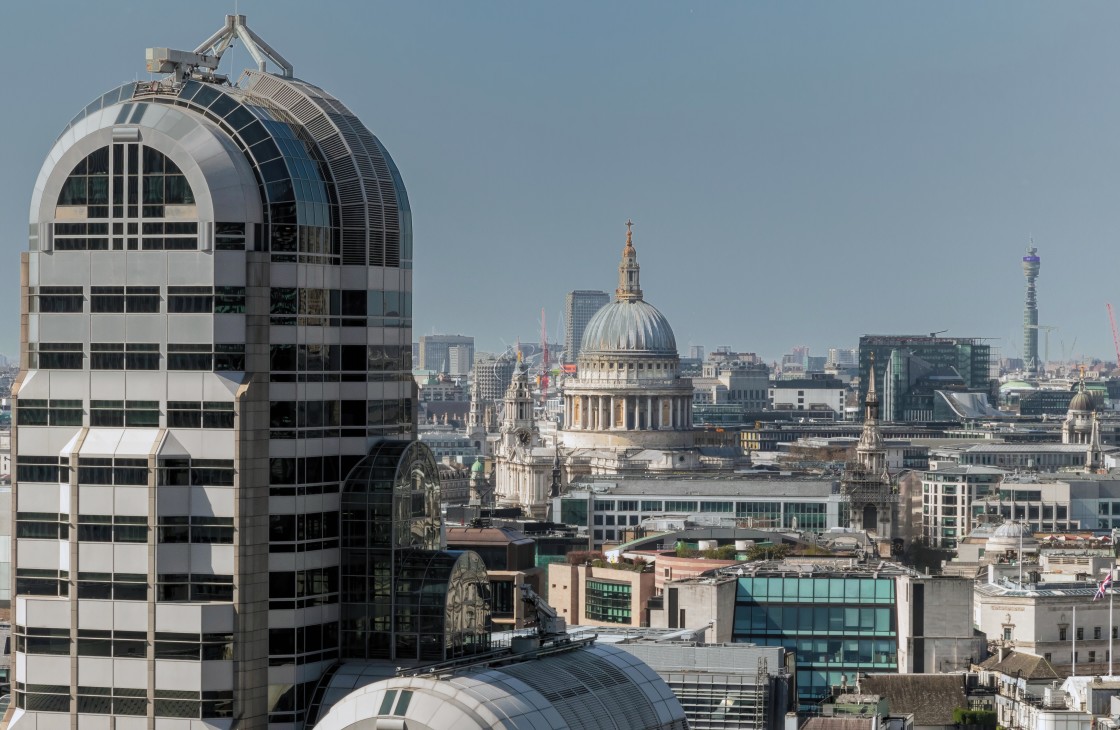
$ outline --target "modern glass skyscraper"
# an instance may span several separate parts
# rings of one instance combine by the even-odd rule
[[[339,542],[342,479],[385,437],[409,437],[415,432],[411,370],[412,227],[406,190],[391,157],[375,136],[331,93],[293,76],[291,65],[244,26],[244,16],[228,16],[226,25],[193,52],[148,49],[148,67],[159,80],[121,85],[85,106],[55,140],[33,188],[29,248],[21,260],[21,374],[15,390],[15,727],[50,730],[83,726],[138,730],[194,718],[210,727],[300,727],[318,679],[350,645],[361,656],[439,655],[425,629],[393,648],[391,607],[344,616],[340,593],[362,604],[378,594],[359,585],[339,586],[343,547],[369,551],[370,545]],[[378,461],[377,478],[429,495],[439,485],[429,455],[420,447],[399,450],[395,470]],[[260,64],[233,84],[214,70],[235,37]],[[433,536],[372,529],[349,519],[353,536],[430,549]],[[347,575],[374,575],[351,562]],[[396,596],[412,584],[394,582]]]
[[[610,302],[610,297],[606,292],[595,290],[576,290],[568,293],[565,298],[565,346],[564,363],[577,363],[584,331],[589,321],[599,310]]]
[[[909,373],[909,363],[920,359],[922,370],[944,380],[949,388],[948,375],[959,376],[961,386],[971,392],[985,392],[990,388],[992,379],[992,347],[982,338],[967,338],[912,335],[863,335],[859,340],[860,402],[866,402],[872,364],[875,369],[875,379],[884,396],[880,417],[884,423],[916,420],[933,420],[932,389],[937,384],[935,379],[927,378],[922,389],[911,389],[920,376],[917,369]],[[911,417],[907,414],[925,414],[920,417]]]

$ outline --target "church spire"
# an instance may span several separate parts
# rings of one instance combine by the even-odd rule
[[[869,370],[870,376],[869,386],[865,402],[865,415],[862,433],[856,447],[857,460],[867,472],[874,474],[886,473],[886,454],[879,425],[879,400],[876,388],[875,373],[875,359],[872,351]]]
[[[869,374],[870,380],[865,402],[865,423],[868,421],[878,421],[879,415],[879,400],[876,387],[875,366],[875,355],[872,351],[870,354],[870,365]]]
[[[616,300],[620,302],[640,301],[643,297],[640,286],[639,265],[637,261],[637,254],[632,242],[632,221],[628,219],[626,242],[619,267],[619,285],[616,291]]]

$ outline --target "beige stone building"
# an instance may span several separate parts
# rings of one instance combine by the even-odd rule
[[[621,626],[641,627],[650,625],[648,603],[655,591],[655,577],[652,568],[640,570],[554,563],[548,566],[548,602],[569,624],[578,625]]]

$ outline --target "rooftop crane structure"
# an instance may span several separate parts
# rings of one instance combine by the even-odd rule
[[[546,404],[548,400],[548,392],[550,372],[550,359],[547,330],[546,321],[546,310],[542,306],[541,313],[540,325],[541,345],[542,349],[539,384],[540,382],[541,402]]]
[[[1108,311],[1114,343],[1115,350],[1117,355],[1117,364],[1120,368],[1120,336],[1118,334],[1115,317],[1111,303],[1107,303],[1106,306]]]

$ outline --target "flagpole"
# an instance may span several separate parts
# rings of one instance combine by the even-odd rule
[[[1072,676],[1076,677],[1076,671],[1077,655],[1076,646],[1077,634],[1076,611],[1076,604],[1074,604],[1072,614],[1073,614],[1072,655]]]
[[[1109,663],[1109,677],[1113,677],[1113,590],[1110,584],[1109,589],[1109,647],[1108,651]],[[1109,579],[1112,575],[1113,569],[1109,567]]]
[[[1018,562],[1018,577],[1019,589],[1022,590],[1023,566],[1023,534],[1025,527],[1025,523],[1021,522],[1019,524],[1019,539]]]

